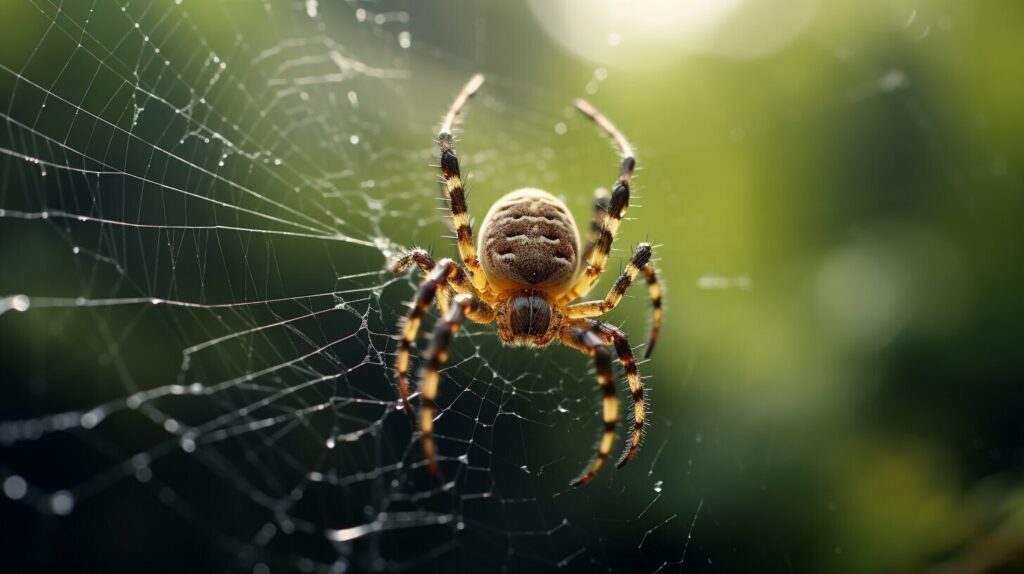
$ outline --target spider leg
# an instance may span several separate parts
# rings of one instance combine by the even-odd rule
[[[602,408],[603,413],[604,429],[595,457],[586,469],[575,479],[571,482],[571,486],[580,486],[590,481],[608,458],[614,441],[617,422],[619,401],[615,393],[614,378],[609,351],[599,336],[587,328],[585,323],[581,323],[582,326],[572,326],[561,332],[560,339],[565,345],[585,353],[594,359],[597,373],[597,379],[603,393]]]
[[[566,317],[571,319],[595,317],[614,309],[620,302],[623,296],[644,267],[648,264],[652,253],[651,246],[646,243],[641,243],[637,247],[630,261],[623,272],[616,281],[604,299],[596,301],[590,301],[578,303],[568,306],[566,310]]]
[[[437,411],[435,402],[440,376],[440,371],[448,357],[448,349],[453,338],[465,318],[482,323],[489,323],[495,318],[495,312],[487,303],[472,295],[460,294],[455,297],[449,310],[437,324],[433,333],[431,345],[426,355],[426,363],[421,388],[421,401],[420,424],[422,447],[431,473],[439,476],[439,469],[437,464],[433,436],[434,413]]]
[[[405,270],[415,263],[424,273],[428,273],[435,267],[435,263],[429,252],[421,248],[415,248],[398,258],[388,265],[388,269],[395,273],[399,273]]]
[[[444,183],[446,196],[456,230],[459,252],[472,282],[478,291],[487,291],[487,281],[480,264],[473,241],[473,234],[467,211],[467,205],[463,183],[461,177],[460,164],[453,143],[452,129],[458,118],[459,114],[469,100],[478,90],[484,82],[483,74],[473,76],[456,98],[446,116],[436,140],[440,148],[440,165]]]
[[[408,384],[408,372],[410,351],[417,334],[423,316],[431,304],[444,289],[453,282],[457,282],[460,275],[465,282],[464,273],[453,260],[447,258],[441,260],[430,272],[421,284],[411,305],[408,313],[402,324],[395,364],[399,394],[407,412],[411,414],[412,410],[408,400],[409,395]]]
[[[594,197],[592,218],[590,226],[590,238],[583,254],[582,260],[588,260],[600,237],[604,222],[607,216],[610,194],[607,188],[602,187],[596,189],[594,193]]]
[[[648,262],[643,268],[643,270],[648,287],[648,292],[651,299],[653,312],[651,329],[644,357],[645,359],[650,358],[658,338],[662,321],[662,299],[661,290],[653,263]]]
[[[418,248],[397,259],[389,266],[390,270],[397,273],[405,270],[413,264],[417,265],[427,274],[435,269],[435,264],[429,253],[422,249]],[[468,278],[464,270],[455,264],[453,269],[448,272],[447,284],[439,287],[451,290],[459,294],[471,294],[482,298],[482,293],[478,291]],[[450,259],[445,259],[441,262],[450,261]]]
[[[616,464],[616,468],[621,468],[634,457],[639,447],[647,425],[646,417],[645,388],[639,374],[634,354],[625,333],[616,327],[600,321],[587,321],[590,325],[591,330],[599,335],[603,341],[614,345],[620,362],[627,377],[633,403],[633,427],[630,434],[630,439]]]
[[[577,109],[593,121],[611,138],[619,149],[624,160],[624,167],[627,161],[631,163],[634,156],[632,148],[628,141],[618,128],[605,116],[600,112],[591,104],[579,97],[575,102]],[[632,172],[632,165],[628,171]]]
[[[464,271],[456,266],[455,270],[449,274],[447,284],[437,286],[437,302],[442,314],[448,312],[449,292],[465,293],[482,296],[467,278]],[[388,267],[392,272],[400,273],[414,264],[418,266],[425,274],[429,274],[435,267],[435,263],[429,253],[425,249],[417,248],[394,260]]]
[[[396,259],[387,268],[394,273],[401,273],[414,264],[418,266],[425,274],[429,274],[435,267],[435,263],[431,255],[425,250],[421,248],[415,248],[404,255]],[[447,289],[443,285],[438,287],[438,292],[436,298],[437,303],[441,313],[446,313],[448,309],[448,298]]]
[[[578,99],[575,104],[579,110],[596,123],[615,141],[623,157],[619,176],[611,191],[606,213],[596,240],[592,241],[592,247],[588,247],[588,254],[586,268],[572,288],[561,299],[562,304],[572,301],[590,291],[596,282],[604,268],[616,233],[629,204],[630,190],[630,181],[635,168],[634,152],[623,134],[602,114],[586,101]]]
[[[660,287],[657,281],[656,272],[650,260],[652,253],[651,246],[646,243],[641,243],[637,247],[629,263],[603,300],[583,302],[571,305],[566,310],[566,317],[572,319],[597,317],[615,308],[620,302],[624,294],[642,271],[648,284],[648,291],[652,300],[653,316],[651,331],[649,336],[645,358],[649,357],[657,340],[660,330],[662,316]]]

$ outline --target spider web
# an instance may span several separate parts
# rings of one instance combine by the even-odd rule
[[[730,458],[713,417],[686,410],[682,398],[701,360],[688,350],[666,393],[653,378],[653,427],[643,452],[623,472],[606,468],[584,489],[567,485],[589,459],[602,424],[589,360],[564,348],[503,349],[488,327],[470,326],[460,333],[441,381],[436,432],[443,479],[431,478],[423,464],[415,421],[398,408],[392,378],[395,327],[419,280],[419,273],[390,274],[385,263],[417,243],[431,248],[436,258],[455,255],[435,189],[434,124],[462,83],[475,71],[489,73],[460,146],[472,212],[479,215],[504,191],[529,186],[557,189],[566,181],[592,181],[579,160],[604,153],[613,176],[615,154],[570,107],[573,93],[527,85],[480,65],[487,31],[468,14],[467,49],[433,46],[412,33],[439,16],[402,2],[232,1],[76,2],[20,0],[7,8],[0,72],[0,316],[5,383],[0,394],[0,500],[14,569],[86,564],[115,569],[155,563],[169,570],[288,571],[363,571],[433,569],[718,570],[758,561],[748,540],[758,535],[718,521],[703,492],[718,470],[701,457]],[[751,266],[724,231],[690,250],[689,285],[670,285],[675,296],[690,290],[752,290]],[[822,103],[822,109],[856,104],[908,86],[903,71],[870,69],[856,73],[854,98]],[[610,320],[630,326],[636,343],[642,336],[645,302],[634,299]],[[577,185],[569,205],[584,225],[590,191]],[[601,68],[575,91],[593,94],[607,75]],[[641,175],[640,192],[670,190]],[[758,137],[754,127],[729,134],[735,140]],[[640,150],[670,162],[675,150]],[[621,259],[629,243],[621,240],[612,260]]]
[[[404,569],[455,558],[462,564],[577,566],[622,561],[601,547],[624,519],[643,536],[627,560],[651,559],[652,534],[678,514],[653,507],[660,495],[655,456],[646,457],[645,489],[620,493],[623,505],[594,512],[587,502],[602,495],[568,491],[567,481],[590,457],[591,440],[561,440],[566,434],[596,436],[600,425],[586,360],[523,350],[500,351],[489,329],[471,328],[461,337],[443,381],[438,434],[444,480],[426,474],[412,418],[397,409],[391,375],[395,324],[419,279],[417,274],[391,275],[383,266],[415,241],[434,241],[439,258],[451,250],[432,189],[431,122],[471,67],[461,63],[425,118],[409,107],[416,58],[428,48],[410,49],[409,13],[380,4],[129,2],[68,3],[31,0],[14,6],[15,21],[36,38],[3,57],[2,226],[5,268],[1,304],[8,376],[0,426],[5,503],[24,525],[64,521],[51,538],[65,550],[44,553],[28,539],[15,560],[23,566],[57,565],[68,559],[114,567],[143,563],[236,570],[298,569],[303,571]],[[555,157],[550,147],[524,153],[511,141],[466,156],[476,185],[498,178],[488,165],[500,158],[506,174]],[[396,241],[391,234],[416,227],[427,231]],[[525,136],[534,126],[521,121],[508,139]],[[685,550],[677,544],[662,560],[681,561]],[[508,103],[482,99],[492,110]]]

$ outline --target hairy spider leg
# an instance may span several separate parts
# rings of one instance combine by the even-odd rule
[[[631,259],[604,299],[595,301],[582,302],[571,305],[567,308],[567,317],[572,318],[586,318],[599,316],[612,310],[620,303],[624,294],[635,280],[643,268],[648,264],[652,254],[651,246],[646,243],[642,243],[637,246]]]
[[[636,360],[626,334],[615,326],[597,320],[589,320],[590,330],[598,334],[605,343],[614,345],[620,363],[626,375],[633,403],[632,426],[629,439],[622,454],[616,464],[616,468],[621,468],[634,457],[639,448],[647,428],[646,405],[646,391],[638,370]]]
[[[650,332],[644,358],[647,359],[651,357],[659,336],[662,320],[663,313],[662,304],[662,295],[655,268],[653,264],[649,262],[643,266],[643,270],[648,287],[648,293],[651,300],[652,308],[652,320]]]
[[[495,319],[495,313],[492,307],[477,297],[463,294],[455,297],[449,310],[437,324],[433,333],[431,345],[427,353],[421,387],[420,427],[422,448],[432,474],[439,475],[439,468],[437,462],[433,437],[434,414],[437,410],[435,400],[439,384],[440,372],[448,357],[448,350],[452,340],[465,318],[480,323],[489,323]]]
[[[446,197],[456,231],[459,252],[471,281],[478,291],[485,293],[488,289],[487,279],[481,268],[474,242],[459,161],[454,147],[452,131],[461,111],[469,100],[479,89],[485,80],[482,74],[473,76],[456,98],[445,118],[437,138],[437,142],[440,148],[440,164]]]
[[[596,244],[600,237],[608,210],[610,198],[610,193],[607,188],[602,187],[595,189],[592,207],[592,217],[590,225],[590,237],[583,253],[582,261],[587,261]]]
[[[609,456],[613,445],[618,417],[619,402],[615,392],[614,377],[611,365],[611,358],[608,349],[599,336],[589,329],[589,325],[581,322],[578,326],[572,326],[562,331],[560,339],[565,345],[580,351],[594,359],[598,382],[603,394],[602,405],[603,431],[596,454],[586,469],[570,483],[573,487],[585,484],[593,478]]]
[[[580,302],[569,306],[566,310],[566,317],[573,319],[597,317],[614,309],[621,301],[626,292],[642,271],[648,283],[648,292],[651,297],[654,310],[651,331],[648,341],[646,358],[650,355],[660,330],[661,318],[661,297],[656,275],[654,268],[650,261],[652,254],[652,247],[646,243],[641,243],[637,247],[630,261],[623,272],[618,278],[604,299],[595,301]]]
[[[607,212],[603,219],[600,231],[587,249],[586,267],[571,289],[562,298],[562,302],[570,302],[586,294],[593,288],[606,264],[616,232],[629,205],[630,191],[630,181],[635,169],[635,161],[632,149],[625,137],[609,120],[586,101],[578,99],[575,106],[611,137],[619,148],[623,158],[618,179],[613,186],[608,203]]]
[[[458,294],[470,294],[481,296],[468,279],[464,271],[460,269],[450,275],[447,283],[437,286],[437,295],[436,300],[442,315],[448,311],[449,291]],[[435,264],[430,254],[422,248],[416,248],[394,260],[387,268],[394,273],[400,273],[415,264],[427,275],[435,268]]]
[[[387,268],[394,273],[400,273],[415,263],[422,270],[425,275],[430,273],[435,268],[435,263],[431,255],[425,250],[421,248],[415,248],[392,262]],[[437,294],[435,299],[442,314],[448,311],[448,289],[443,285],[437,287]]]
[[[462,269],[451,259],[445,258],[432,268],[421,284],[412,302],[408,313],[400,327],[400,334],[395,364],[399,394],[407,413],[413,413],[409,402],[408,375],[410,352],[423,317],[432,302],[438,299],[443,291],[450,288],[457,291],[472,289]],[[420,261],[427,262],[421,256]],[[416,261],[415,256],[410,261]]]

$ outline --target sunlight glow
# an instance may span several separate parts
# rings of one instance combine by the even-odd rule
[[[600,63],[646,67],[664,66],[684,53],[703,53],[735,58],[756,58],[770,54],[787,45],[813,19],[819,0],[640,0],[629,2],[622,0],[598,0],[584,4],[565,0],[530,0],[529,5],[539,24],[555,41],[579,56]]]

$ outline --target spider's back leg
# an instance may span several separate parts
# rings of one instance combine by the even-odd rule
[[[613,446],[618,418],[619,401],[615,393],[614,376],[611,365],[611,358],[608,349],[598,335],[582,326],[573,326],[562,332],[561,339],[564,344],[594,358],[597,375],[597,379],[603,395],[602,404],[603,431],[596,454],[586,469],[575,479],[571,482],[571,486],[580,486],[590,481],[607,460]]]
[[[493,309],[483,301],[472,295],[458,295],[452,302],[448,312],[437,324],[433,333],[431,345],[426,355],[422,386],[420,419],[421,441],[425,457],[428,462],[428,467],[433,474],[439,475],[433,435],[434,416],[437,410],[435,401],[439,384],[441,370],[448,358],[448,350],[452,340],[466,318],[482,323],[490,323],[494,318],[495,314]]]

